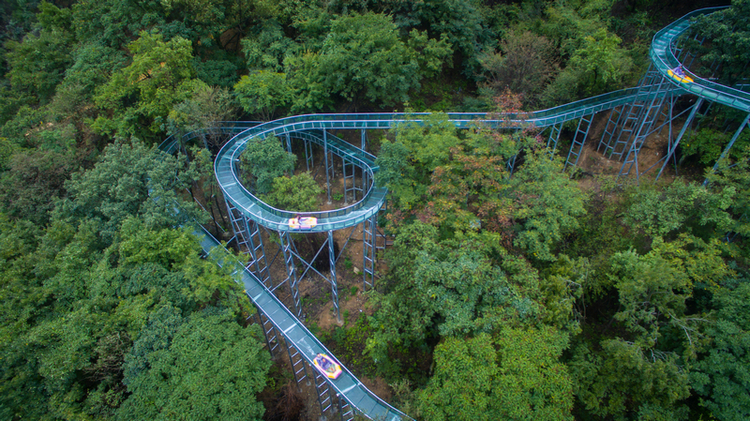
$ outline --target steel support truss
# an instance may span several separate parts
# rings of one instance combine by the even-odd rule
[[[579,158],[588,135],[594,115],[593,113],[582,116],[579,120],[574,137],[565,162],[564,169],[566,169],[569,165],[576,166],[578,163]]]
[[[261,234],[260,226],[254,221],[246,217],[230,202],[226,201],[227,209],[239,250],[245,253],[250,257],[246,267],[260,279],[266,287],[273,288],[273,282],[269,274],[269,265],[266,256]]]
[[[264,334],[267,346],[272,358],[283,356],[282,345],[286,350],[286,356],[288,357],[293,375],[298,388],[303,385],[308,386],[314,386],[322,419],[338,419],[342,421],[353,421],[355,414],[354,409],[349,402],[342,398],[331,386],[329,379],[322,375],[319,371],[309,364],[292,342],[286,339],[283,333],[279,331],[257,306],[257,320]]]
[[[362,171],[354,162],[342,157],[343,162],[342,166],[342,170],[344,181],[344,204],[354,203],[357,201],[357,197],[364,198],[365,187],[369,185],[368,174],[366,171]],[[358,184],[357,181],[357,172],[359,172],[362,183]]]
[[[649,99],[644,104],[636,122],[633,127],[632,138],[633,139],[629,146],[628,151],[618,176],[623,177],[629,175],[631,170],[635,170],[636,180],[640,178],[638,155],[645,142],[647,136],[651,133],[655,123],[659,116],[666,98],[670,97],[670,110],[675,98],[670,91],[674,90],[672,84],[663,77],[659,77],[648,87],[648,91],[651,95]]]
[[[663,100],[663,94],[667,91],[673,89],[672,85],[664,79],[658,71],[651,65],[639,84],[639,93],[649,94],[645,100],[638,100],[626,105],[613,109],[609,117],[604,134],[597,149],[604,147],[603,153],[613,159],[621,160],[625,154],[632,150],[633,138],[638,136],[644,127],[645,115],[649,113],[657,113],[661,107],[659,100]],[[658,105],[658,109],[652,109]],[[658,98],[661,94],[662,98]]]
[[[739,137],[742,132],[746,127],[750,126],[750,115],[749,113],[735,132],[732,138],[713,167],[712,172],[715,173],[718,168],[721,161],[726,158],[729,152],[736,141]],[[704,186],[708,184],[708,179],[706,179],[703,184]]]
[[[302,319],[302,299],[300,293],[300,282],[314,272],[330,284],[334,313],[341,322],[337,273],[337,264],[356,228],[349,226],[349,233],[343,246],[337,255],[335,248],[333,231],[328,231],[324,243],[309,260],[301,256],[296,247],[289,231],[268,231],[262,236],[263,229],[254,221],[245,215],[230,202],[226,202],[235,236],[240,250],[249,255],[248,268],[261,279],[268,288],[274,291],[283,285],[288,286],[291,302],[287,304]],[[363,242],[363,290],[374,289],[376,250],[385,248],[385,235],[377,229],[377,213],[362,222]],[[342,161],[342,169],[346,202],[355,202],[362,199],[373,182],[369,173],[345,157],[339,157]],[[331,181],[334,176],[334,156],[338,157],[328,146],[331,134],[326,131],[321,132],[328,197],[331,198]],[[278,237],[279,249],[273,259],[268,260],[263,238]],[[316,261],[326,248],[329,261],[329,273],[322,273],[313,266],[312,262]],[[270,269],[279,255],[282,255],[284,279],[271,279]],[[307,166],[311,165],[313,157],[312,142],[301,135]],[[290,150],[293,135],[282,137],[282,143]],[[301,232],[292,235],[308,235]],[[362,140],[366,136],[363,129]]]

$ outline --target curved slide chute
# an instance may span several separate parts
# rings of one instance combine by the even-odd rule
[[[288,221],[299,214],[274,208],[263,202],[242,186],[236,165],[240,155],[250,141],[262,140],[268,137],[288,135],[323,145],[331,152],[357,165],[371,177],[376,173],[375,156],[336,137],[328,134],[328,130],[352,129],[357,130],[389,129],[408,121],[420,123],[426,113],[372,113],[368,114],[320,114],[296,116],[256,125],[240,123],[225,124],[222,131],[236,135],[219,151],[214,164],[215,173],[226,200],[259,225],[275,231],[291,231]],[[533,126],[541,128],[549,127],[638,101],[644,101],[655,95],[666,95],[664,91],[652,91],[636,88],[630,88],[519,116],[510,114],[496,120],[487,120],[487,113],[447,113],[449,119],[460,129],[482,124],[492,127],[515,128]],[[672,83],[671,95],[687,93],[740,110],[750,112],[750,94],[689,74],[693,82],[685,83],[669,76],[669,71],[680,65],[674,53],[676,40],[687,30],[693,17],[716,11],[721,7],[694,11],[664,28],[654,36],[650,52],[651,61],[661,75]],[[230,264],[234,269],[235,279],[245,287],[248,297],[293,347],[300,353],[311,367],[317,353],[332,355],[325,347],[263,283],[240,263],[221,261],[221,265]],[[372,393],[342,364],[343,374],[336,379],[326,379],[339,397],[352,406],[356,412],[372,419],[392,421],[411,419]],[[371,184],[363,198],[358,202],[348,207],[331,211],[304,213],[318,218],[317,225],[309,231],[330,231],[358,225],[379,211],[385,201],[386,191]],[[203,228],[196,231],[204,250],[208,252],[222,245]],[[161,145],[162,150],[173,152],[180,145],[177,138]]]
[[[746,112],[750,112],[750,94],[700,77],[694,74],[685,72],[693,81],[689,83],[684,83],[670,76],[669,72],[681,65],[675,54],[676,47],[678,39],[684,34],[691,24],[692,18],[724,9],[726,7],[717,7],[697,10],[686,15],[662,29],[654,36],[651,46],[649,55],[652,63],[661,74],[674,85],[687,92],[705,100],[717,103]]]

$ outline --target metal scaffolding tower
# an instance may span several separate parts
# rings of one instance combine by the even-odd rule
[[[579,121],[577,127],[568,155],[565,162],[564,168],[568,168],[568,165],[576,166],[589,132],[594,115],[594,113],[582,115]]]

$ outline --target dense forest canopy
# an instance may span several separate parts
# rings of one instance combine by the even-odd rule
[[[750,274],[748,270],[750,223],[750,128],[741,133],[728,156],[711,170],[743,115],[720,107],[709,109],[679,153],[683,176],[656,183],[562,169],[563,164],[532,131],[457,130],[441,111],[528,112],[635,85],[648,66],[648,47],[655,31],[694,8],[729,4],[725,2],[634,1],[348,0],[19,0],[0,4],[0,419],[282,419],[257,396],[264,390],[280,394],[288,377],[275,373],[250,303],[230,275],[201,253],[187,222],[211,223],[212,231],[230,230],[222,196],[212,174],[212,157],[226,138],[217,130],[220,121],[272,119],[303,112],[436,111],[424,125],[408,123],[374,141],[380,167],[375,182],[389,189],[389,208],[382,220],[394,244],[380,257],[385,263],[378,292],[368,293],[368,309],[354,323],[320,335],[358,375],[384,378],[392,388],[392,403],[419,420],[646,420],[749,419],[750,406]],[[687,43],[697,58],[691,70],[729,85],[746,86],[750,73],[750,0],[733,0],[730,9],[697,20]],[[299,211],[315,210],[321,189],[307,172],[295,172],[296,159],[271,141],[251,145],[240,163],[248,185],[272,205]],[[195,131],[202,134],[173,157],[154,147],[165,138]],[[520,156],[512,175],[506,162]]]

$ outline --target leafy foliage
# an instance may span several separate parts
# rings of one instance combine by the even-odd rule
[[[274,207],[294,212],[309,212],[319,209],[319,196],[325,192],[317,183],[309,173],[305,172],[289,177],[283,176],[273,179],[273,189],[268,195],[264,196],[264,201]]]
[[[483,55],[480,59],[480,64],[487,77],[487,87],[491,89],[491,96],[497,96],[506,90],[523,95],[523,100],[527,110],[538,106],[541,92],[557,73],[559,69],[552,43],[544,37],[528,32],[519,33],[509,32],[500,44],[500,51]]]
[[[581,96],[591,96],[624,87],[625,82],[636,82],[630,80],[634,63],[627,49],[620,46],[623,40],[609,29],[605,21],[601,19],[602,9],[608,10],[612,3],[607,1],[577,2],[569,5],[561,3],[551,4],[546,11],[549,16],[548,20],[542,24],[542,33],[557,44],[563,58],[568,60],[557,77],[546,89],[542,96],[546,105],[552,106],[560,103],[569,102]]]
[[[612,276],[617,278],[616,284],[622,308],[615,316],[639,336],[639,340],[650,345],[655,344],[665,332],[664,327],[670,326],[677,331],[683,331],[688,348],[694,346],[691,336],[695,330],[694,324],[701,320],[687,316],[686,302],[695,282],[710,285],[717,285],[730,272],[719,255],[716,243],[708,244],[684,238],[667,244],[656,238],[652,251],[641,257],[632,252],[618,253],[612,257]]]
[[[276,73],[264,70],[260,70],[254,72],[247,76],[242,76],[241,80],[234,86],[235,95],[245,111],[249,113],[258,113],[263,121],[269,121],[274,114],[276,108],[281,108],[290,105],[293,98],[291,88],[289,87],[284,73]]]
[[[567,345],[567,336],[552,329],[537,330],[503,328],[494,339],[485,333],[468,340],[451,337],[436,347],[435,352],[436,371],[427,387],[420,395],[422,411],[428,419],[442,420],[453,419],[466,420],[517,419],[571,420],[572,398],[573,385],[565,367],[558,359]]]
[[[274,180],[293,170],[296,156],[289,153],[284,150],[279,140],[275,138],[269,138],[249,142],[240,158],[240,168],[249,181],[246,185],[254,187],[257,192],[261,194],[267,194],[271,192],[274,184]]]
[[[317,53],[307,53],[302,56],[288,59],[287,72],[290,83],[296,88],[295,109],[320,109],[330,104],[333,94],[350,101],[364,99],[376,104],[390,105],[408,100],[408,92],[419,87],[420,80],[439,71],[450,49],[445,39],[438,41],[428,39],[426,34],[413,30],[405,41],[400,38],[396,27],[389,17],[381,14],[366,13],[362,15],[342,16],[331,21],[331,30]]]
[[[422,342],[436,336],[461,335],[492,331],[501,323],[530,323],[538,318],[544,310],[539,304],[538,275],[522,260],[508,254],[496,245],[498,236],[491,234],[470,234],[438,243],[438,232],[434,227],[417,222],[406,226],[400,230],[389,258],[393,266],[390,273],[391,291],[378,300],[380,307],[372,321],[376,330],[368,341],[366,351],[377,361],[386,359],[388,344],[408,345]],[[415,296],[414,290],[422,292]]]
[[[742,157],[737,163],[730,168],[728,159],[722,160],[719,163],[718,171],[714,172],[708,174],[707,178],[711,183],[708,188],[715,196],[722,197],[726,197],[733,192],[732,199],[728,204],[727,213],[733,218],[728,222],[731,226],[720,225],[720,227],[734,233],[739,234],[747,238],[750,234],[750,226],[747,215],[750,214],[750,203],[748,202],[750,187],[750,177],[748,171],[748,162],[746,158],[749,149],[746,148],[742,153]]]
[[[701,49],[702,55],[701,59],[705,67],[719,67],[721,80],[726,83],[732,84],[748,76],[747,62],[750,61],[750,52],[747,47],[750,40],[750,26],[746,18],[750,10],[750,2],[746,0],[732,0],[730,8],[707,15],[703,15],[697,18],[695,25],[690,29],[701,38],[705,37],[711,40],[711,47]]]
[[[554,260],[552,248],[566,234],[578,228],[578,218],[584,214],[584,195],[578,186],[563,173],[561,159],[557,158],[549,159],[546,149],[538,149],[526,155],[526,162],[514,175],[510,183],[510,191],[515,203],[513,217],[522,227],[514,244],[524,249],[538,259]]]
[[[134,352],[125,356],[123,380],[131,394],[118,410],[115,418],[124,420],[145,416],[151,419],[195,419],[238,418],[260,420],[265,409],[253,397],[265,387],[265,378],[256,374],[267,372],[271,362],[262,346],[259,329],[244,328],[233,322],[232,314],[227,311],[209,307],[184,319],[175,310],[156,312],[133,345]]]
[[[110,113],[111,117],[99,116],[92,127],[104,133],[126,136],[140,136],[148,138],[162,131],[161,127],[173,106],[187,100],[199,90],[206,88],[202,81],[194,79],[195,71],[191,65],[192,47],[187,39],[176,37],[165,43],[162,35],[143,32],[139,39],[129,44],[129,48],[133,55],[133,62],[128,66],[114,73],[106,85],[102,86],[95,98],[97,105]]]
[[[645,186],[634,194],[627,218],[627,222],[641,229],[650,237],[674,238],[675,234],[683,232],[704,236],[705,239],[713,238],[730,229],[732,222],[731,216],[727,211],[736,196],[736,191],[733,186],[721,187],[717,185],[712,191],[696,183],[688,183],[676,182],[660,191]]]
[[[594,354],[586,348],[580,347],[575,350],[575,355],[568,365],[570,369],[576,395],[588,412],[600,417],[611,417],[615,419],[628,419],[630,413],[646,419],[682,419],[686,413],[686,408],[679,402],[689,396],[689,378],[686,372],[679,367],[677,359],[674,355],[660,352],[618,339],[608,339],[600,342],[602,353]]]
[[[712,342],[707,348],[705,353],[700,356],[691,375],[691,383],[697,394],[702,397],[701,404],[711,411],[716,417],[729,420],[739,420],[750,416],[750,393],[748,393],[748,359],[750,347],[750,323],[748,307],[750,289],[747,281],[741,279],[737,287],[719,289],[714,297],[714,305],[716,309],[716,321],[706,331]]]
[[[65,184],[70,197],[58,203],[47,229],[34,226],[22,219],[13,223],[4,217],[0,222],[2,301],[0,308],[0,372],[2,376],[0,410],[6,417],[33,418],[135,417],[154,409],[153,402],[169,402],[168,409],[214,419],[219,412],[236,410],[257,420],[263,411],[253,398],[265,382],[265,373],[270,363],[260,344],[258,331],[241,327],[236,320],[244,320],[251,311],[238,285],[215,263],[200,258],[197,240],[187,230],[176,230],[174,184],[181,167],[174,157],[159,156],[139,143],[132,145],[114,144],[97,167]],[[140,388],[147,376],[158,363],[168,365],[172,388]],[[148,322],[167,314],[171,323],[185,317],[184,330],[153,330]],[[206,388],[204,371],[197,379],[197,368],[219,376],[212,389]],[[212,403],[198,410],[192,405],[200,389]],[[136,353],[147,359],[140,371],[132,366],[129,355]],[[149,354],[143,340],[164,345],[156,355]],[[225,381],[237,386],[226,390],[220,383]],[[247,371],[235,372],[236,363],[242,364]],[[163,415],[174,419],[174,411]],[[193,336],[202,331],[207,337]],[[159,374],[156,381],[167,380]]]
[[[149,227],[177,226],[194,218],[203,219],[192,202],[182,202],[180,212],[176,214],[174,207],[178,200],[176,189],[184,189],[195,175],[191,173],[185,162],[158,151],[155,147],[149,148],[137,141],[130,144],[118,141],[107,148],[101,161],[89,171],[73,175],[70,181],[66,183],[66,188],[72,197],[60,204],[55,211],[58,218],[74,218],[80,220],[86,218],[97,224],[103,238],[111,241],[120,225],[128,218],[135,215],[141,217]]]
[[[200,131],[204,131],[210,136],[218,137],[219,125],[234,118],[236,105],[228,90],[216,87],[201,86],[196,92],[194,96],[174,106],[168,116],[167,124],[170,134],[179,134]]]
[[[491,337],[487,334],[482,334],[476,337],[465,340],[461,338],[450,337],[435,348],[435,360],[436,370],[428,386],[420,395],[421,411],[427,419],[436,420],[489,420],[495,417],[492,392],[494,378],[498,375],[497,358]]]
[[[8,168],[0,178],[0,200],[6,215],[17,219],[24,218],[44,226],[49,218],[49,212],[53,209],[55,200],[65,196],[64,183],[73,171],[73,155],[68,152],[63,153],[41,150],[29,150],[18,152],[8,157]]]
[[[70,47],[71,38],[68,34],[59,30],[43,30],[39,35],[28,34],[21,43],[12,41],[6,44],[8,51],[5,55],[9,65],[8,78],[12,86],[16,89],[22,90],[42,100],[50,98],[54,92],[55,88],[63,78],[66,68],[71,64]]]

